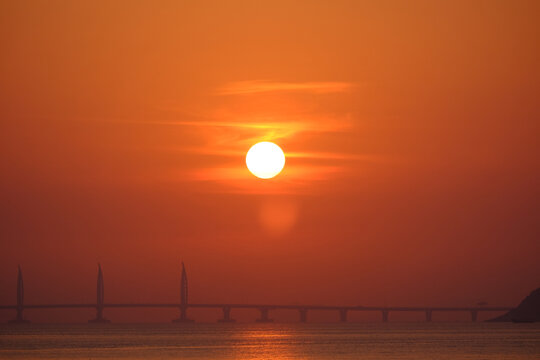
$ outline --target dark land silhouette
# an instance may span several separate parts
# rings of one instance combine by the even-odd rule
[[[509,311],[505,314],[488,321],[497,322],[540,322],[540,288],[533,291],[515,308]]]

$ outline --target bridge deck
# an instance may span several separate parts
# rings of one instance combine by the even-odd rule
[[[332,310],[363,311],[401,311],[405,312],[426,311],[450,311],[508,311],[514,309],[511,307],[443,307],[421,306],[410,307],[398,306],[336,306],[314,305],[294,305],[272,304],[254,304],[221,303],[217,304],[188,304],[187,308],[199,308],[262,309],[316,310]],[[181,303],[104,303],[103,308],[177,308],[181,307]],[[69,308],[96,308],[97,304],[82,303],[84,304],[26,304],[22,307],[26,309]],[[17,305],[0,305],[0,309],[17,309]]]

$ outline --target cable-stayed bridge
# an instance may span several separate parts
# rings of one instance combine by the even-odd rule
[[[381,312],[383,322],[388,322],[390,312],[424,312],[426,321],[431,321],[433,312],[470,312],[472,322],[477,320],[479,312],[499,312],[509,311],[513,307],[489,307],[485,306],[469,307],[436,307],[420,306],[416,307],[394,306],[330,306],[309,304],[301,305],[272,304],[266,303],[253,304],[231,303],[188,303],[188,283],[186,271],[183,262],[180,286],[180,302],[176,303],[106,303],[104,299],[104,285],[103,274],[100,264],[98,270],[96,295],[96,303],[24,304],[24,286],[21,268],[18,268],[17,287],[17,303],[13,305],[0,305],[0,309],[10,310],[16,310],[16,317],[9,323],[25,323],[30,322],[24,316],[24,309],[49,309],[72,308],[96,308],[96,317],[88,322],[97,323],[106,323],[110,321],[105,318],[103,313],[105,308],[177,308],[180,312],[180,316],[172,322],[186,323],[193,322],[188,316],[188,308],[215,308],[223,310],[223,317],[217,321],[227,323],[236,321],[231,317],[231,309],[257,309],[260,313],[260,317],[255,321],[260,322],[272,322],[273,320],[270,316],[270,311],[283,309],[288,310],[297,310],[299,314],[299,322],[308,322],[308,311],[320,310],[325,311],[334,311],[339,315],[338,320],[345,323],[350,312],[364,311]]]

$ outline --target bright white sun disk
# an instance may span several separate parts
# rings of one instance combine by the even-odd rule
[[[277,145],[271,142],[259,142],[250,148],[246,156],[246,164],[250,172],[259,178],[266,179],[272,178],[281,172],[285,164],[285,156],[281,148]]]

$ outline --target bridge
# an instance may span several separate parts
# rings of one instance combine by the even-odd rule
[[[9,323],[26,323],[30,322],[24,316],[24,309],[96,308],[96,317],[88,322],[93,323],[106,323],[110,322],[103,314],[105,308],[178,308],[181,315],[172,322],[189,323],[195,320],[188,318],[188,308],[213,308],[222,310],[223,316],[217,322],[228,323],[236,322],[231,316],[231,309],[257,309],[260,313],[260,317],[255,321],[263,323],[274,322],[270,315],[271,310],[298,310],[299,322],[308,322],[308,311],[335,311],[340,322],[347,322],[349,312],[369,311],[381,312],[382,322],[388,322],[390,312],[424,312],[426,321],[431,322],[433,312],[469,312],[473,322],[478,320],[478,312],[502,312],[511,310],[511,307],[428,307],[424,306],[414,307],[392,306],[329,306],[312,304],[308,305],[289,305],[264,303],[256,304],[226,303],[188,303],[188,282],[185,267],[182,262],[182,269],[180,285],[180,302],[176,303],[105,303],[104,298],[104,288],[103,273],[100,265],[98,264],[96,303],[46,304],[24,304],[24,286],[22,272],[19,265],[17,281],[17,305],[0,305],[0,309],[16,310],[16,317]]]

